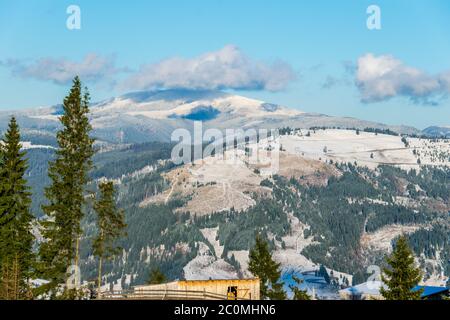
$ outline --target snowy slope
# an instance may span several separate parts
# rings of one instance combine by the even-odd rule
[[[361,128],[372,127],[384,129],[388,128],[395,131],[405,133],[421,133],[416,129],[403,126],[387,126],[382,124],[350,118],[332,117],[320,114],[308,113],[278,105],[233,94],[216,91],[168,90],[164,91],[134,92],[100,102],[91,104],[91,117],[95,136],[101,140],[114,143],[138,143],[152,141],[169,141],[173,130],[180,128],[193,129],[193,121],[202,121],[204,125],[204,130],[208,128],[216,128],[220,130],[240,128],[277,128],[289,126],[293,128],[309,128],[315,126],[340,127],[344,128],[355,127]],[[11,114],[16,115],[22,128],[27,129],[39,130],[45,133],[54,133],[59,126],[58,118],[62,113],[62,105],[32,109],[9,112],[0,112],[0,130],[4,129]]]

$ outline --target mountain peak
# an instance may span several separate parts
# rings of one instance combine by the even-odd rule
[[[155,101],[161,100],[170,101],[184,100],[185,101],[193,101],[203,99],[216,99],[222,97],[228,96],[229,94],[220,91],[210,90],[200,90],[178,89],[166,89],[168,90],[145,91],[141,91],[131,92],[118,97],[118,99],[125,100],[131,100],[134,102],[139,103]]]
[[[433,137],[442,137],[446,138],[450,137],[450,126],[432,126],[423,130],[423,133],[428,136]]]
[[[176,119],[209,121],[220,117],[226,120],[230,117],[238,117],[251,120],[255,118],[283,116],[293,116],[301,114],[300,111],[289,109],[278,105],[219,91],[200,90],[170,89],[172,90],[152,91],[141,91],[128,93],[113,99],[107,100],[92,106],[92,112],[97,118],[102,115],[110,117],[115,114],[120,114],[123,116],[143,117],[149,119],[156,119],[160,120],[167,119],[174,120]]]

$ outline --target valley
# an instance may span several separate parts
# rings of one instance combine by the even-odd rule
[[[366,268],[374,264],[382,266],[384,255],[392,249],[392,242],[401,234],[406,233],[426,275],[427,283],[444,284],[450,274],[449,216],[450,206],[450,142],[444,137],[427,137],[417,129],[400,126],[388,126],[347,118],[336,118],[305,113],[251,99],[210,92],[172,92],[132,94],[93,105],[92,114],[97,149],[92,187],[105,178],[113,181],[118,189],[118,205],[125,210],[128,236],[119,241],[123,251],[120,258],[105,263],[104,282],[117,289],[145,283],[152,268],[163,269],[169,279],[195,279],[248,277],[248,254],[257,232],[262,233],[270,244],[275,260],[279,262],[286,274],[317,271],[323,266],[335,275],[339,285],[364,282],[367,278]],[[171,161],[170,132],[175,128],[193,129],[193,120],[202,120],[205,128],[279,128],[281,136],[275,141],[244,146],[264,153],[268,147],[277,147],[277,166],[268,170],[263,158],[260,163],[249,162],[247,152],[242,147],[226,150],[224,159],[212,156],[176,166]],[[39,219],[43,218],[39,205],[43,200],[43,187],[48,183],[46,162],[51,159],[54,151],[54,133],[57,128],[58,107],[22,112],[19,116],[25,125],[23,148],[27,150],[29,159],[28,180],[34,191],[33,210]],[[85,281],[95,278],[96,263],[89,249],[90,238],[95,232],[92,214],[88,213],[83,222],[87,237],[82,239],[82,271]]]

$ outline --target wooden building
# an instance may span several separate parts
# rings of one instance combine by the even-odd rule
[[[164,284],[136,286],[131,294],[128,295],[128,298],[137,299],[150,299],[183,300],[260,300],[260,280],[256,278],[254,279],[242,279],[220,280],[184,280],[176,281]]]

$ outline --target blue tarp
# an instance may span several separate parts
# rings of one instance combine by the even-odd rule
[[[421,296],[423,298],[441,293],[445,293],[445,292],[449,291],[449,288],[443,287],[422,286],[417,286],[411,290],[413,291],[417,291],[421,289],[425,289],[424,290]]]

